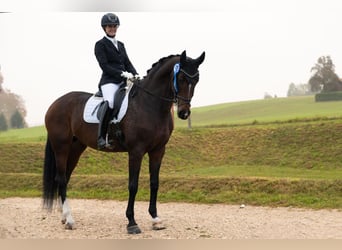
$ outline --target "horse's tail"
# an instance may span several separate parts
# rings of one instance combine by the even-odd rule
[[[51,209],[53,204],[54,199],[57,193],[58,184],[56,180],[56,166],[55,155],[50,142],[49,137],[47,139],[45,150],[44,168],[43,175],[43,204],[44,208]]]

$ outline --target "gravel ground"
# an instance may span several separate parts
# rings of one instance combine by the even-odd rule
[[[129,239],[247,239],[342,239],[342,212],[337,210],[314,210],[304,209],[256,207],[246,205],[243,209],[239,206],[218,204],[212,205],[207,205],[180,203],[162,203],[158,204],[159,215],[167,229],[156,231],[151,230],[151,219],[148,213],[148,202],[136,202],[135,209],[136,220],[143,232],[138,235],[127,235],[126,230],[127,221],[125,217],[126,202],[112,201],[71,199],[69,201],[76,224],[74,230],[65,230],[60,220],[60,212],[55,209],[50,214],[41,208],[42,201],[38,198],[9,198],[0,200],[0,239]]]

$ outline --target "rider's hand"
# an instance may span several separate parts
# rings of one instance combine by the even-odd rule
[[[121,74],[121,76],[127,79],[133,78],[133,74],[129,72],[125,71],[124,70]]]

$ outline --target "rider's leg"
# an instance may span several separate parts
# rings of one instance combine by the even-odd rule
[[[100,121],[98,129],[98,149],[102,149],[105,148],[106,144],[106,140],[105,140],[107,132],[107,129],[110,121],[114,103],[114,97],[115,93],[119,87],[119,85],[118,84],[108,83],[109,84],[102,85],[101,88],[103,94],[104,102],[105,100],[104,108],[104,112],[101,114]]]

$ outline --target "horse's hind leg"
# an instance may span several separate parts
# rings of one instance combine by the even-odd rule
[[[60,185],[59,188],[59,192],[61,200],[62,216],[62,223],[65,224],[65,228],[68,229],[72,229],[74,225],[74,220],[71,214],[71,210],[67,199],[67,186],[69,182],[72,173],[76,166],[81,155],[87,147],[76,139],[74,139],[71,146],[70,151],[68,155],[66,173],[65,172],[66,181],[65,185]]]
[[[63,211],[68,209],[68,205],[66,201],[66,200],[67,179],[66,174],[68,158],[71,147],[71,140],[66,140],[62,142],[61,140],[52,140],[54,149],[55,153],[56,165],[56,175],[55,179],[58,184],[58,198],[61,200],[58,200],[60,207]],[[70,214],[68,217],[68,224],[73,225],[74,223],[73,219],[72,218]],[[66,223],[66,218],[64,221],[62,218],[62,222]]]

